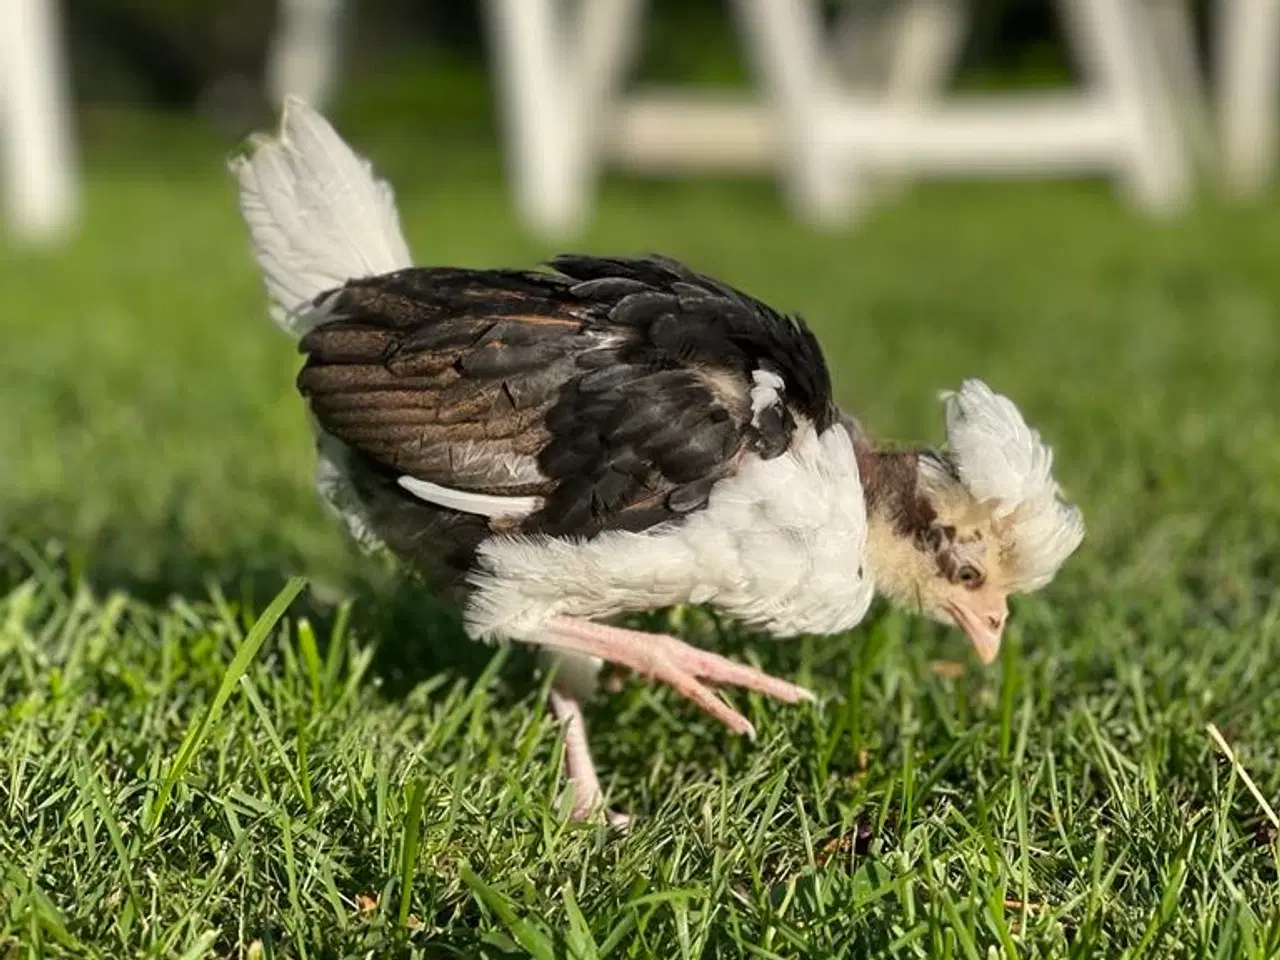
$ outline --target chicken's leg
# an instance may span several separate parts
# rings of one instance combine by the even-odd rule
[[[550,704],[553,712],[558,719],[565,722],[565,766],[570,788],[573,792],[573,803],[571,815],[576,820],[586,820],[603,809],[603,796],[589,746],[584,718],[579,700],[573,694],[551,687]],[[610,810],[602,810],[611,827],[625,828],[631,819],[625,814]]]
[[[543,642],[547,646],[605,660],[665,683],[734,731],[754,738],[754,728],[746,718],[730,707],[702,682],[740,687],[757,691],[788,703],[814,699],[813,695],[802,687],[777,679],[761,671],[689,645],[673,637],[607,626],[573,618],[559,617],[548,625]]]

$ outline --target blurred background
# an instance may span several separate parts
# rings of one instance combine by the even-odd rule
[[[1173,556],[1240,565],[1239,577],[1204,576],[1255,592],[1257,550],[1218,557],[1205,538],[1255,522],[1276,499],[1275,321],[1280,220],[1271,195],[1280,5],[1252,0],[973,0],[648,0],[361,0],[5,0],[0,7],[0,111],[6,240],[0,259],[0,525],[7,543],[66,552],[75,564],[146,595],[304,568],[341,583],[351,563],[312,492],[310,439],[293,383],[298,359],[268,320],[224,162],[246,133],[271,127],[284,92],[314,101],[394,185],[419,262],[526,266],[559,249],[670,253],[811,320],[828,350],[841,397],[882,435],[939,440],[937,391],[975,374],[1014,396],[1058,448],[1061,473],[1090,516],[1090,546],[1109,579],[1135,583],[1172,571]],[[1246,513],[1225,490],[1248,490]]]

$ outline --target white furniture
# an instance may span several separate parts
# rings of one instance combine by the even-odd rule
[[[1218,146],[1215,135],[1211,104],[1202,67],[1199,61],[1197,30],[1191,0],[1141,0],[1146,10],[1146,20],[1150,27],[1164,82],[1168,90],[1178,123],[1190,155],[1201,170],[1207,171],[1218,166]]]
[[[605,160],[648,170],[771,165],[779,169],[797,212],[811,221],[844,223],[858,212],[869,175],[1043,175],[1090,170],[1116,175],[1132,198],[1151,212],[1181,207],[1190,188],[1190,168],[1143,6],[1131,0],[1059,0],[1070,43],[1089,74],[1085,90],[1004,98],[982,95],[964,99],[936,96],[950,68],[965,9],[946,0],[909,0],[885,84],[870,93],[852,93],[838,78],[837,62],[814,0],[731,0],[763,97],[755,102],[700,98],[672,93],[622,97],[619,89],[634,57],[643,0],[579,0],[572,9],[560,0],[488,0],[514,194],[520,212],[533,229],[558,238],[576,232],[585,222],[596,172]]]
[[[642,0],[583,0],[575,18],[555,0],[490,0],[489,13],[507,142],[509,172],[519,213],[537,229],[553,233],[575,233],[584,221],[608,112],[615,110],[615,92],[636,51]],[[692,131],[675,129],[672,136],[688,143]]]
[[[1280,107],[1280,0],[1219,0],[1216,12],[1220,18],[1216,26],[1217,103],[1224,170],[1227,185],[1236,194],[1247,197],[1257,194],[1270,183],[1276,164],[1277,111]]]
[[[318,110],[324,110],[336,85],[341,43],[341,28],[345,11],[344,0],[280,0],[277,11],[278,23],[268,51],[267,78],[268,94],[277,105],[288,95],[297,96]]]
[[[21,244],[42,245],[62,241],[74,225],[78,210],[78,187],[71,132],[71,113],[54,0],[0,0],[0,156],[3,185],[3,213],[7,215],[12,238]]]
[[[1211,125],[1194,50],[1188,0],[1057,0],[1072,48],[1088,73],[1084,90],[1013,97],[949,97],[945,92],[967,21],[967,0],[899,0],[891,16],[853,13],[835,38],[823,34],[816,0],[724,0],[736,17],[757,82],[754,95],[712,95],[681,91],[620,92],[638,49],[645,0],[487,0],[512,188],[520,213],[532,229],[560,238],[580,230],[589,214],[597,172],[607,163],[649,172],[773,170],[779,173],[797,212],[813,222],[847,223],[883,185],[922,175],[1038,176],[1095,170],[1115,176],[1144,210],[1177,210],[1190,192],[1190,155],[1220,157],[1227,185],[1242,197],[1256,195],[1274,176],[1280,103],[1280,0],[1219,0],[1214,4],[1216,129]],[[56,0],[0,0],[0,188],[12,236],[21,243],[51,243],[65,237],[76,221],[80,199]],[[344,0],[279,0],[279,23],[268,58],[268,87],[274,100],[290,92],[323,107],[336,83]]]

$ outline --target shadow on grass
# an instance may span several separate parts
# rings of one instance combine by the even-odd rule
[[[311,622],[323,658],[340,618],[347,616],[348,633],[374,650],[370,673],[379,682],[379,694],[393,700],[404,698],[423,681],[442,675],[474,686],[492,661],[495,648],[466,638],[457,611],[422,584],[395,572],[390,565],[350,553],[343,562],[319,563],[270,531],[259,531],[254,549],[233,548],[204,553],[181,535],[179,527],[140,530],[131,524],[99,530],[90,536],[69,529],[59,505],[37,504],[0,516],[0,593],[36,573],[65,595],[82,583],[100,597],[116,591],[148,606],[162,609],[177,598],[197,604],[218,595],[251,616],[262,612],[293,575],[307,575],[310,587],[290,605],[287,618]],[[751,761],[751,745],[706,722],[691,706],[629,678],[619,692],[602,689],[585,709],[598,763],[608,774],[647,784],[644,771],[653,763],[655,735],[660,739],[666,762],[704,771],[725,763],[740,771]],[[769,642],[727,623],[711,644],[723,654],[738,660],[757,659],[763,668],[780,676],[795,676],[803,656],[799,645]],[[509,709],[525,701],[543,680],[533,648],[514,644],[488,694],[495,709]],[[629,798],[628,807],[640,813],[661,802],[662,791],[652,784]],[[656,631],[671,629],[664,611],[628,618],[637,629]],[[732,697],[741,709],[745,700]]]
[[[443,673],[476,682],[493,658],[494,648],[467,639],[456,610],[421,583],[390,570],[386,564],[353,558],[335,573],[332,565],[321,572],[295,549],[269,539],[252,552],[235,550],[215,555],[201,554],[178,536],[151,536],[141,556],[138,530],[105,529],[86,539],[39,519],[52,513],[39,505],[10,515],[24,518],[14,523],[0,522],[0,591],[7,591],[35,573],[65,593],[84,583],[99,597],[117,591],[149,606],[162,608],[177,597],[197,602],[219,596],[251,614],[260,613],[295,574],[308,577],[308,589],[291,605],[287,617],[311,621],[322,656],[345,607],[349,607],[348,629],[375,649],[372,669],[387,697],[402,697],[422,681]],[[510,652],[495,697],[517,697],[535,683],[533,655],[522,648]]]

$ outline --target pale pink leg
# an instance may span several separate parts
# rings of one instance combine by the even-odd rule
[[[547,646],[595,657],[625,667],[666,684],[736,732],[754,738],[754,728],[748,720],[730,707],[701,681],[750,689],[789,703],[814,699],[813,695],[802,687],[777,679],[763,672],[687,644],[673,637],[607,626],[562,616],[549,623],[543,643]]]
[[[566,773],[573,796],[572,818],[576,820],[586,820],[602,812],[611,826],[622,828],[627,826],[630,819],[626,814],[603,809],[603,796],[588,741],[585,722],[579,701],[571,695],[553,688],[550,692],[550,703],[555,716],[565,723],[565,759]]]

